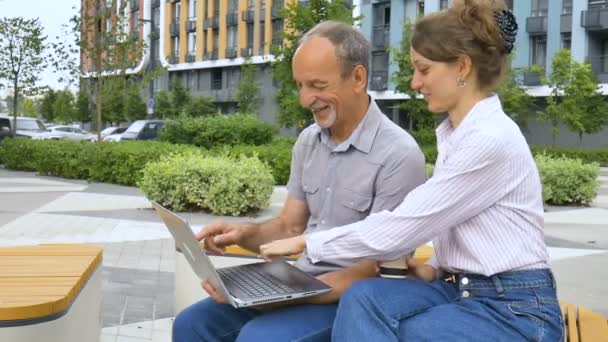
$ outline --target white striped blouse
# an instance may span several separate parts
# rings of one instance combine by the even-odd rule
[[[393,260],[410,252],[418,246],[432,240],[436,252],[428,262],[441,271],[473,273],[489,276],[500,272],[544,268],[549,268],[549,258],[544,240],[542,190],[538,172],[529,148],[519,128],[503,111],[498,96],[494,95],[477,103],[465,117],[455,130],[446,118],[437,129],[438,155],[433,175],[427,182],[410,192],[394,211],[381,211],[355,223],[306,235],[307,257],[313,262],[323,261],[345,266],[358,259]]]

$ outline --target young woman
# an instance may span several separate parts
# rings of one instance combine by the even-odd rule
[[[325,231],[272,242],[261,247],[262,255],[268,258],[304,251],[311,261],[347,264],[354,259],[392,260],[407,254],[431,239],[436,253],[426,265],[408,264],[419,277],[405,280],[373,279],[357,282],[341,297],[332,337],[338,341],[430,341],[557,341],[562,339],[563,325],[555,285],[543,236],[543,207],[539,175],[529,148],[517,125],[503,112],[499,98],[493,92],[507,69],[507,57],[513,48],[517,27],[514,17],[499,0],[461,0],[455,2],[452,8],[426,16],[415,25],[411,39],[411,57],[414,69],[411,86],[423,95],[431,111],[450,115],[437,129],[438,156],[433,177],[407,195],[401,205],[391,212],[385,211],[370,216],[363,221]]]

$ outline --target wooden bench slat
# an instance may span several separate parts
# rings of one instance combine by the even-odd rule
[[[580,336],[581,342],[604,342],[608,341],[608,325],[605,318],[602,316],[583,307],[578,307],[578,320],[580,332]]]
[[[567,308],[566,316],[567,320],[566,322],[567,328],[567,342],[580,342],[578,332],[578,325],[576,311],[574,305],[568,303]]]

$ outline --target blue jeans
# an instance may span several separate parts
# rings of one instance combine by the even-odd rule
[[[236,309],[231,306],[217,303],[212,299],[208,298],[190,306],[177,315],[174,322],[172,334],[174,342],[189,341],[237,341],[241,342],[248,341],[329,341],[331,337],[331,331],[338,304],[318,305],[298,305],[266,311],[260,311],[255,309],[243,308]]]
[[[332,336],[333,341],[540,341],[561,341],[563,337],[563,320],[557,299],[554,279],[550,269],[529,271],[507,272],[490,277],[463,274],[458,276],[455,284],[439,280],[431,283],[412,279],[401,280],[377,279],[364,280],[355,284],[342,295],[336,316]]]

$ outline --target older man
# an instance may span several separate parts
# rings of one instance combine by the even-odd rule
[[[359,31],[349,25],[333,22],[324,22],[311,29],[302,39],[293,59],[292,72],[299,91],[301,105],[312,111],[315,122],[301,133],[294,147],[288,190],[288,197],[279,216],[265,223],[237,223],[215,222],[202,229],[197,236],[209,251],[221,253],[226,246],[234,244],[258,253],[260,245],[274,240],[325,229],[358,221],[372,213],[395,208],[411,190],[425,181],[425,164],[423,155],[413,138],[385,116],[367,94],[369,50],[369,42]],[[311,264],[304,255],[295,263],[300,269],[315,275],[334,289],[331,293],[286,305],[236,309],[223,303],[224,299],[206,282],[202,286],[212,297],[188,307],[177,316],[173,328],[173,341],[254,341],[329,340],[339,298],[342,292],[357,280],[376,276],[375,262],[365,261],[343,267],[330,264]]]

